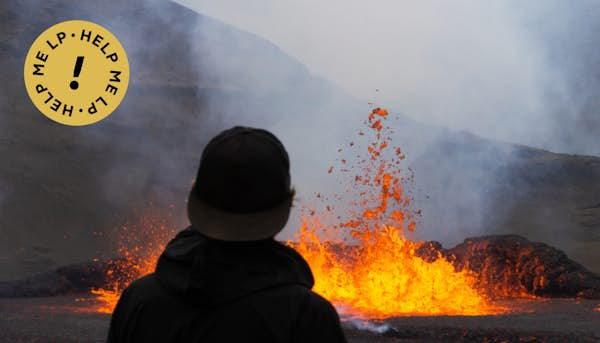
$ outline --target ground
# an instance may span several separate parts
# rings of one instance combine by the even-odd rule
[[[343,323],[349,343],[370,342],[505,342],[600,342],[600,311],[594,310],[598,305],[598,301],[566,299],[548,300],[511,300],[502,304],[518,309],[519,313],[497,316],[463,317],[459,316],[415,316],[397,317],[378,322],[347,321]],[[0,342],[9,343],[25,342],[38,343],[63,342],[104,342],[110,318],[108,315],[88,311],[89,300],[83,299],[77,302],[73,296],[46,298],[10,298],[0,299]]]

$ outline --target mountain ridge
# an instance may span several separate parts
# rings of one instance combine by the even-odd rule
[[[305,200],[313,191],[334,189],[331,179],[321,178],[336,155],[337,147],[359,128],[369,107],[314,75],[270,42],[196,13],[180,5],[164,1],[132,0],[102,4],[89,0],[80,1],[54,0],[41,3],[32,0],[0,3],[0,72],[5,82],[0,87],[0,152],[4,162],[0,166],[0,229],[5,238],[0,244],[1,279],[10,279],[113,253],[110,238],[99,239],[98,234],[107,235],[113,227],[124,225],[152,202],[152,211],[178,228],[187,225],[184,212],[186,191],[193,180],[201,148],[219,129],[238,124],[268,127],[281,137],[291,154],[294,177]],[[600,203],[600,158],[563,155],[488,140],[472,135],[426,126],[399,114],[395,139],[407,151],[416,176],[416,203],[424,208],[423,239],[462,241],[464,237],[487,233],[521,233],[532,239],[555,245],[594,271],[600,271],[599,243],[600,210],[585,207]],[[69,19],[92,20],[110,29],[122,42],[130,58],[131,82],[123,104],[109,117],[98,124],[75,129],[52,122],[36,111],[26,94],[22,79],[24,55],[37,35],[52,24]]]

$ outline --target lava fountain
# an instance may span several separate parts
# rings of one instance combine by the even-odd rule
[[[345,220],[338,217],[337,221],[324,226],[312,210],[304,217],[302,226],[296,238],[299,243],[287,242],[297,249],[308,262],[315,276],[315,291],[334,303],[347,314],[360,317],[379,318],[401,315],[479,315],[500,313],[501,309],[491,305],[489,299],[476,288],[478,281],[473,273],[467,270],[457,271],[452,263],[440,256],[428,261],[417,254],[422,244],[409,239],[408,233],[414,231],[420,211],[410,210],[411,197],[405,193],[403,186],[412,181],[412,176],[402,176],[401,162],[405,157],[399,147],[392,146],[392,130],[385,124],[389,113],[384,109],[376,108],[369,116],[366,122],[369,131],[358,134],[373,140],[367,145],[366,158],[359,158],[351,165],[342,158],[340,171],[349,175],[352,196],[339,198],[361,199],[349,202],[349,218]],[[338,236],[337,241],[324,241],[322,237]],[[355,148],[355,143],[349,143],[349,148]],[[351,244],[344,243],[350,237]]]

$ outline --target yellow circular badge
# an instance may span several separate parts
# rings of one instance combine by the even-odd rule
[[[79,126],[95,123],[105,118],[113,112],[124,98],[129,82],[129,64],[124,48],[113,34],[100,25],[87,21],[73,20],[59,23],[45,30],[33,43],[26,57],[24,68],[24,78],[27,91],[33,103],[47,117],[55,121],[66,125]]]

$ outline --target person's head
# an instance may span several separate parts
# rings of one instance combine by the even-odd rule
[[[281,231],[287,222],[290,213],[294,192],[290,184],[289,157],[281,142],[271,133],[265,130],[247,127],[234,127],[220,133],[207,144],[202,154],[196,180],[188,198],[188,217],[193,227],[208,237],[228,241],[250,241],[271,238]]]

